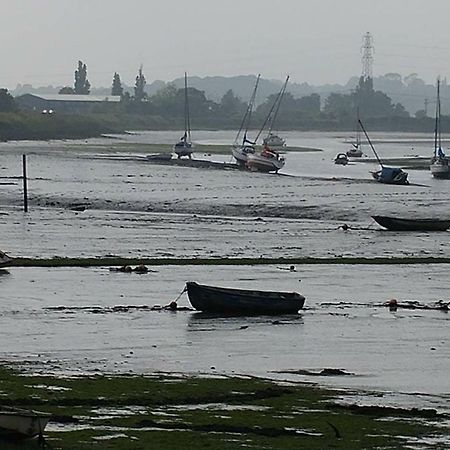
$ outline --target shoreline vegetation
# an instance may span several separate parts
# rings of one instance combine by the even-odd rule
[[[248,376],[155,373],[147,375],[91,374],[72,376],[41,374],[35,366],[30,373],[6,366],[4,362],[0,367],[0,390],[2,394],[1,404],[50,413],[52,417],[44,433],[46,444],[54,450],[137,449],[157,448],[162,450],[182,447],[188,449],[213,448],[219,450],[245,447],[251,449],[307,448],[311,449],[338,448],[347,449],[404,448],[418,445],[422,448],[444,448],[448,433],[448,414],[429,409],[377,406],[373,400],[370,405],[357,404],[361,396],[382,398],[382,393],[336,390],[300,382],[281,382]],[[17,442],[1,440],[3,449],[36,449],[36,440]]]
[[[163,131],[178,130],[183,128],[182,118],[178,117],[169,118],[160,116],[116,113],[63,114],[56,112],[50,115],[37,113],[23,112],[0,113],[0,141],[21,140],[83,139],[102,136],[104,134],[120,134],[131,129],[138,131]],[[433,127],[433,120],[429,118],[397,117],[381,117],[366,120],[366,126],[372,131],[425,132],[430,132]],[[280,130],[289,131],[348,131],[354,128],[354,121],[347,119],[337,120],[323,119],[303,119],[297,123],[286,126],[280,126]],[[235,120],[211,120],[207,118],[196,118],[196,128],[204,130],[235,130],[239,125]]]

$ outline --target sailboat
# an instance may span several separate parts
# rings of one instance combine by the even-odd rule
[[[372,173],[373,178],[378,182],[388,184],[392,184],[405,185],[409,184],[407,177],[408,177],[408,173],[404,171],[400,168],[395,168],[384,166],[381,161],[362,123],[360,119],[358,119],[358,122],[365,135],[370,146],[381,168],[380,170]]]
[[[175,144],[173,148],[175,153],[177,154],[178,158],[185,156],[192,157],[193,149],[193,145],[191,142],[190,117],[189,111],[188,92],[187,78],[187,74],[185,71],[185,85],[184,92],[185,96],[184,113],[184,123],[185,127],[183,136],[181,137],[179,142]]]
[[[240,126],[231,150],[233,156],[236,160],[237,164],[242,167],[246,167],[247,160],[249,154],[255,153],[255,142],[249,140],[247,136],[248,131],[250,124],[253,107],[260,78],[260,75],[258,74],[255,85]],[[240,141],[241,133],[243,133],[242,138],[242,142]]]
[[[446,179],[450,178],[450,174],[449,159],[445,154],[442,149],[441,142],[441,116],[440,93],[440,80],[438,77],[437,84],[437,90],[436,113],[435,120],[434,153],[431,161],[430,170],[433,177],[437,178]]]
[[[362,157],[363,153],[361,149],[362,145],[361,140],[361,130],[359,125],[357,121],[357,123],[356,130],[356,139],[354,143],[352,143],[352,148],[350,148],[345,154],[349,157]],[[359,120],[359,107],[357,110],[357,120],[358,122]]]
[[[247,166],[250,170],[266,172],[278,172],[285,164],[285,158],[279,154],[277,150],[269,145],[270,139],[272,135],[272,129],[278,114],[282,99],[286,89],[289,78],[289,76],[287,76],[284,84],[271,107],[267,116],[254,142],[256,142],[268,123],[269,125],[268,132],[263,141],[263,147],[261,152],[255,152],[249,155],[248,154]]]

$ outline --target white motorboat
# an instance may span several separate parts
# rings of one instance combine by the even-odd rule
[[[433,156],[431,160],[430,169],[432,176],[436,178],[446,179],[450,178],[450,173],[449,158],[447,157],[442,149],[441,134],[441,115],[440,92],[440,80],[438,77],[437,84],[437,100],[436,105],[435,128],[434,151]]]
[[[188,96],[187,73],[185,73],[185,82],[184,95],[185,99],[184,112],[184,116],[185,128],[184,133],[179,142],[174,145],[173,149],[176,154],[179,158],[186,156],[192,159],[192,154],[194,149],[191,141],[190,118],[189,105]]]
[[[29,437],[42,436],[44,430],[51,417],[50,414],[35,411],[16,408],[4,407],[0,407],[0,435],[16,435],[22,437]]]

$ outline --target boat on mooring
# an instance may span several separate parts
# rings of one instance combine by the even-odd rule
[[[239,166],[245,169],[249,155],[255,153],[255,145],[256,141],[251,141],[247,136],[251,120],[252,113],[260,78],[260,75],[258,74],[252,94],[248,103],[246,111],[241,122],[241,124],[231,149],[232,154]],[[240,139],[242,134],[242,140]]]
[[[352,147],[345,154],[349,157],[354,157],[358,158],[363,156],[362,148],[361,135],[361,129],[359,123],[358,124],[359,118],[359,109],[358,107],[357,114],[356,135],[356,137],[355,142],[352,142]]]
[[[400,168],[395,168],[384,166],[379,157],[360,119],[358,119],[358,122],[361,127],[374,154],[380,166],[380,170],[371,173],[374,179],[378,182],[386,184],[405,185],[409,185],[408,177],[408,173],[404,171]]]
[[[12,262],[12,258],[11,258],[5,253],[1,251],[0,252],[0,267],[7,267]]]
[[[404,218],[388,216],[373,215],[372,217],[378,224],[387,229],[393,231],[447,231],[450,227],[450,220],[443,220],[431,218]]]
[[[229,288],[205,285],[199,284],[195,282],[187,282],[186,285],[189,301],[196,310],[204,312],[229,315],[269,315],[296,314],[303,306],[306,298],[297,292],[285,292],[253,290]]]
[[[266,127],[268,126],[267,134],[263,141],[262,151],[256,151],[248,155],[246,165],[248,169],[252,171],[271,172],[278,172],[285,164],[285,158],[278,151],[275,147],[271,147],[268,143],[272,132],[287,85],[290,76],[287,76],[281,90],[275,99],[263,124],[259,132],[256,137],[255,142],[256,143]]]
[[[186,156],[192,158],[193,149],[193,145],[191,141],[191,136],[190,117],[188,95],[187,72],[185,75],[184,100],[184,123],[185,127],[184,133],[179,142],[174,145],[173,149],[176,155],[180,158]]]
[[[42,436],[45,428],[51,417],[51,414],[18,408],[6,407],[4,406],[0,408],[0,435],[5,436],[23,438],[31,438],[37,436]]]
[[[430,166],[430,170],[433,177],[442,179],[446,179],[450,178],[450,173],[449,158],[447,157],[442,149],[441,134],[441,115],[440,92],[440,80],[438,77],[437,84],[437,96],[436,107],[435,122],[434,145],[434,151]]]

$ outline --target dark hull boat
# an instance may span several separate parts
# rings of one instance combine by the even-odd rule
[[[295,314],[303,307],[305,299],[301,294],[294,292],[282,292],[250,290],[227,288],[203,285],[193,282],[187,282],[186,286],[190,303],[197,310],[210,313],[248,315],[258,315]]]
[[[428,219],[408,219],[383,216],[371,216],[378,224],[387,229],[393,231],[444,231],[450,228],[450,220]]]

